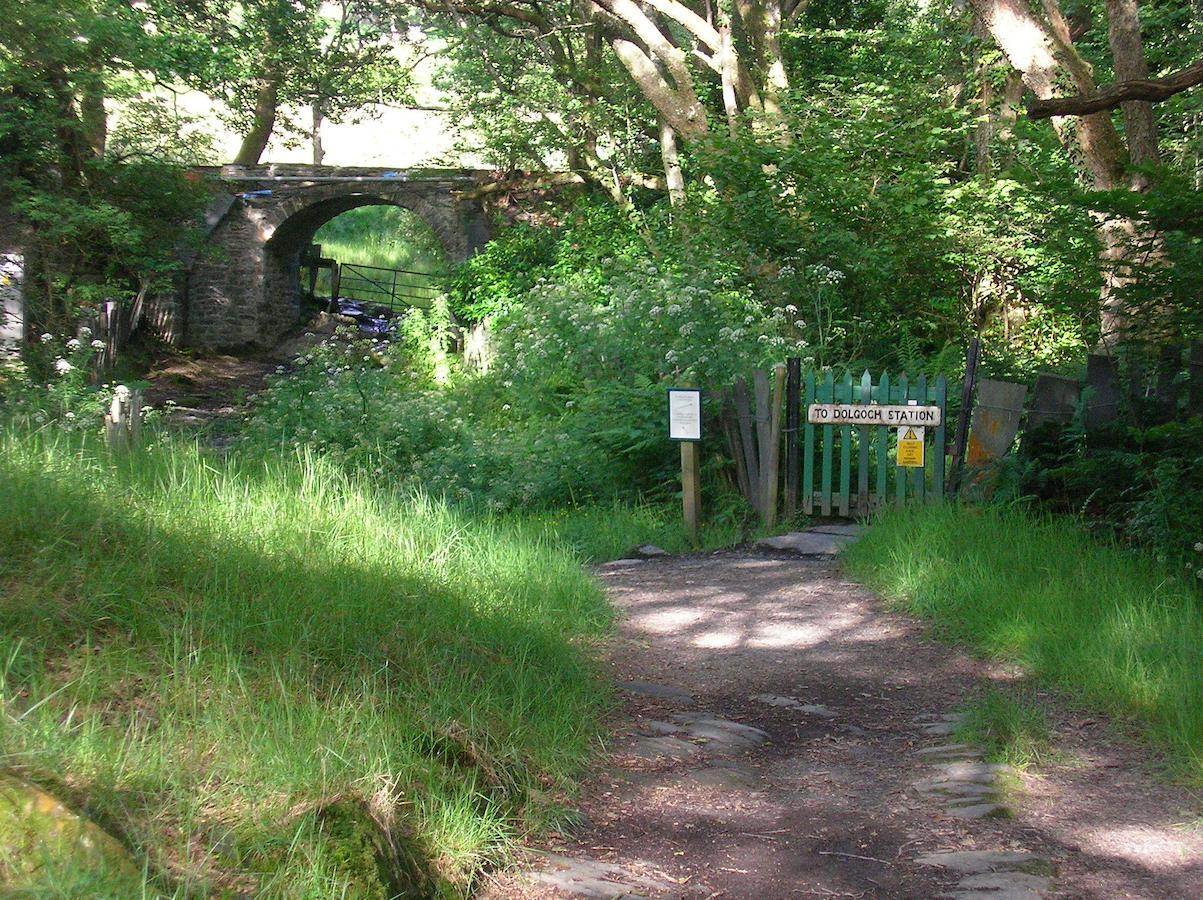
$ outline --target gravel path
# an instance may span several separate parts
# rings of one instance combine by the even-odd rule
[[[951,743],[957,710],[987,681],[1019,677],[933,641],[910,619],[889,613],[873,595],[842,577],[834,561],[734,554],[612,563],[598,570],[624,616],[607,658],[624,697],[604,767],[587,782],[580,804],[582,824],[573,835],[557,835],[481,887],[484,898],[621,897],[943,897],[1203,897],[1203,831],[1181,825],[1198,821],[1201,799],[1150,775],[1146,753],[1103,722],[1053,706],[1057,749],[1064,762],[1022,774],[984,763],[977,749]]]

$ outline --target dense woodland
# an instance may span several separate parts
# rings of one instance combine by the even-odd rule
[[[29,341],[1,373],[0,582],[18,586],[0,607],[0,689],[23,704],[0,728],[3,752],[25,776],[108,824],[138,861],[99,869],[60,864],[29,878],[60,891],[387,896],[401,884],[427,896],[460,894],[522,834],[557,826],[609,700],[583,650],[604,631],[610,612],[578,562],[611,558],[643,540],[685,550],[677,518],[677,450],[664,439],[664,387],[692,383],[714,393],[755,368],[798,355],[809,370],[942,373],[958,386],[970,340],[982,340],[982,374],[1027,383],[1039,372],[1081,375],[1089,352],[1117,358],[1131,398],[1150,390],[1159,348],[1203,339],[1203,86],[1203,4],[1194,0],[220,0],[0,0],[0,225],[26,249]],[[190,165],[270,162],[269,145],[305,145],[321,163],[323,128],[415,102],[419,78],[457,126],[458,148],[431,166],[484,158],[498,175],[484,198],[497,223],[493,242],[448,275],[443,297],[406,315],[387,344],[345,328],[274,374],[215,455],[150,411],[146,451],[114,461],[99,444],[100,418],[118,380],[136,384],[153,339],[145,334],[115,369],[99,370],[84,323],[103,300],[134,306],[170,284],[198,239],[206,192]],[[1072,550],[1157,612],[1119,619],[1114,633],[1139,633],[1139,651],[1070,652],[1038,635],[998,652],[1034,666],[1109,709],[1139,718],[1193,779],[1199,774],[1198,640],[1203,527],[1203,421],[1183,415],[1152,423],[1129,409],[1106,433],[1087,435],[1080,418],[1001,465],[994,501],[1060,517],[1029,531],[1025,511],[972,520],[1052,544],[1069,528]],[[327,225],[328,243],[442,271],[437,244],[422,223],[359,209]],[[738,543],[757,528],[718,439],[703,450],[707,548]],[[241,142],[230,159],[217,156],[214,121],[181,113],[181,93],[199,90]],[[456,357],[453,337],[482,322],[492,336],[486,365]],[[1100,596],[1066,584],[1052,603],[1091,619]],[[931,526],[950,545],[971,531],[987,557],[992,539],[946,514]],[[6,879],[19,877],[9,848],[0,857]],[[999,593],[987,579],[966,606]],[[856,561],[872,581],[871,550]]]

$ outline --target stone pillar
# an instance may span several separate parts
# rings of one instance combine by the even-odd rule
[[[19,354],[26,337],[25,307],[23,289],[25,270],[24,254],[14,250],[0,251],[0,358]]]
[[[231,210],[211,234],[208,244],[197,257],[187,279],[187,311],[183,343],[191,346],[214,347],[235,347],[259,342],[266,263],[260,211],[246,205]]]

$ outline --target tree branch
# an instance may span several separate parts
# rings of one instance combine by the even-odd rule
[[[1033,120],[1045,119],[1057,116],[1082,116],[1113,109],[1128,101],[1160,102],[1203,83],[1203,60],[1164,78],[1123,81],[1102,88],[1092,94],[1060,98],[1036,99],[1028,104],[1028,116]]]

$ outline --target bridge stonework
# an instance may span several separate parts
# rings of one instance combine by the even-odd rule
[[[176,295],[157,297],[148,315],[164,338],[193,347],[269,346],[298,321],[301,311],[300,256],[321,226],[343,212],[366,205],[394,205],[411,210],[434,231],[450,263],[464,260],[489,240],[489,223],[479,202],[465,195],[488,181],[489,173],[475,170],[398,170],[286,165],[207,168],[195,171],[213,184],[214,199],[207,214],[205,243],[188,261]]]

